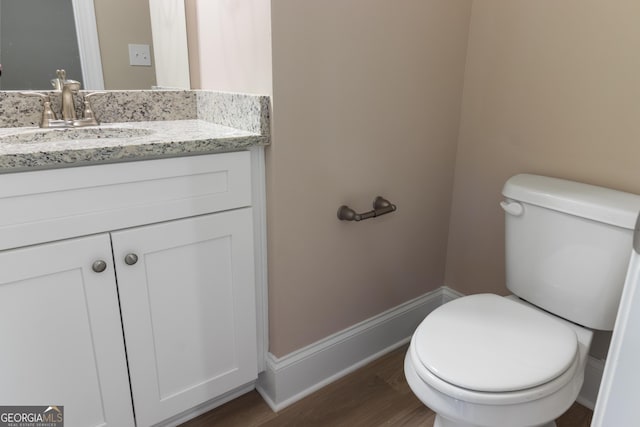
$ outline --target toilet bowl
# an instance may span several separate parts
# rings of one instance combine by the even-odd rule
[[[435,427],[472,426],[498,427],[553,426],[556,419],[573,404],[581,388],[593,330],[613,330],[631,251],[633,232],[640,207],[640,195],[540,175],[520,174],[507,179],[502,193],[505,199],[499,204],[505,212],[505,285],[514,296],[506,297],[490,294],[472,295],[456,299],[436,309],[425,318],[413,335],[405,360],[405,374],[412,390],[422,402],[436,412]]]
[[[554,426],[553,420],[566,411],[576,399],[583,382],[587,355],[592,335],[591,331],[545,312],[515,297],[502,297],[490,294],[479,294],[460,298],[442,306],[430,314],[416,330],[405,358],[405,375],[414,394],[437,414],[435,427],[483,426],[487,427]]]

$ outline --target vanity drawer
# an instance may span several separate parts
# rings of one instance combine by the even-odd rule
[[[0,175],[0,250],[83,235],[243,207],[251,205],[251,163],[249,151],[152,160],[17,173]]]

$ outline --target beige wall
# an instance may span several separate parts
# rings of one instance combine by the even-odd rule
[[[153,51],[151,24],[149,13],[149,0],[94,0],[104,79],[105,89],[150,89],[155,83],[155,67],[129,66],[128,44],[148,44],[152,53]]]
[[[261,50],[256,70],[246,71],[247,58],[201,49],[203,88],[268,93],[273,95],[273,146],[268,149],[268,209],[271,352],[279,357],[444,284],[466,293],[493,291],[504,294],[503,215],[498,205],[502,184],[512,174],[523,172],[548,174],[640,193],[640,83],[639,28],[640,4],[635,0],[608,2],[597,0],[486,0],[473,2],[470,25],[471,0],[402,1],[364,0],[304,2],[297,0],[271,1],[271,34],[261,22],[248,45],[232,32],[252,27],[247,15],[234,26],[218,25],[199,30],[200,43],[220,43],[223,39],[249,54]],[[334,213],[343,202],[362,212],[379,193],[399,205],[396,213],[358,224],[338,222]],[[272,65],[264,57],[264,37],[272,37]],[[236,2],[212,14],[242,12]],[[274,86],[250,73],[266,73]],[[263,13],[268,14],[268,0],[262,0]],[[209,22],[203,13],[199,22]]]
[[[470,6],[470,0],[407,0],[399,3],[382,0],[337,0],[315,1],[283,0],[248,0],[241,2],[187,1],[190,50],[197,33],[198,55],[192,63],[192,78],[201,88],[272,94],[273,109],[273,145],[267,149],[267,186],[269,273],[270,352],[282,356],[443,285],[447,235]],[[361,211],[369,210],[376,195],[383,195],[398,205],[397,213],[360,223],[338,222],[335,212],[342,203]]]
[[[443,285],[446,246],[470,4],[468,0],[406,0],[398,3],[381,0],[331,0],[321,1],[273,0],[271,5],[273,52],[273,144],[268,153],[268,194],[270,351],[279,357]],[[369,210],[376,195],[382,195],[398,205],[397,213],[359,223],[339,222],[335,216],[339,206],[346,203],[359,211]]]
[[[447,260],[446,284],[465,293],[492,291],[504,293],[503,214],[498,206],[502,185],[510,175],[522,172],[545,174],[640,193],[640,24],[640,2],[633,0],[602,1],[598,0],[485,0],[473,2],[467,64]]]

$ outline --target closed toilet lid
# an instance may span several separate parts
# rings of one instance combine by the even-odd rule
[[[412,343],[422,364],[437,377],[458,387],[483,392],[505,392],[522,390],[543,384],[556,378],[569,368],[577,354],[578,346],[576,334],[571,328],[550,315],[501,296],[490,294],[480,294],[460,298],[443,305],[428,315],[416,330]]]

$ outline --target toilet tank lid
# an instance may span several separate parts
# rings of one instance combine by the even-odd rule
[[[607,188],[561,179],[529,174],[519,174],[512,177],[505,183],[502,194],[507,198],[608,224],[630,229],[634,229],[640,206],[640,195],[633,194]]]

